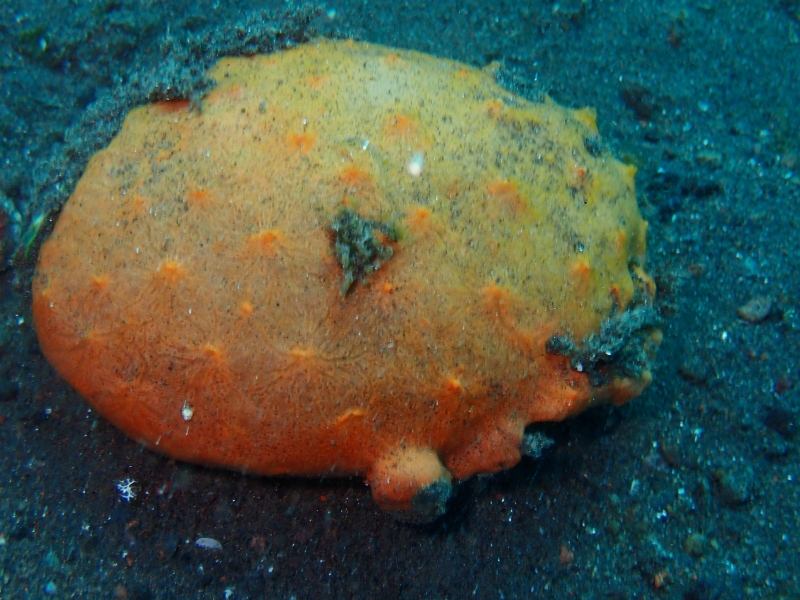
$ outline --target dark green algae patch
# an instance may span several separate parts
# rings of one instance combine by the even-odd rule
[[[340,287],[341,296],[346,296],[358,279],[363,283],[367,277],[393,256],[394,250],[390,244],[400,240],[400,231],[396,225],[363,217],[350,208],[343,208],[331,223],[331,230],[333,234],[333,251],[343,270],[343,280]]]

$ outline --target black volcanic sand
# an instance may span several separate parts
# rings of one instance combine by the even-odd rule
[[[171,1],[168,7],[130,0],[72,3],[7,1],[0,5],[0,194],[3,250],[0,379],[0,598],[532,598],[797,598],[800,593],[798,423],[800,416],[798,230],[800,191],[800,1],[638,2],[632,0],[468,3],[464,2],[333,2],[316,11],[277,4]],[[548,94],[564,105],[596,107],[605,145],[638,168],[639,203],[649,223],[649,267],[659,286],[658,308],[665,334],[652,387],[626,407],[594,409],[578,419],[544,428],[557,444],[539,461],[527,459],[511,471],[462,485],[448,515],[428,528],[403,525],[377,510],[361,480],[265,479],[181,464],[144,450],[96,416],[56,375],[40,354],[30,323],[30,282],[36,253],[91,154],[111,138],[127,108],[152,99],[196,96],[203,91],[202,68],[220,54],[268,51],[321,34],[357,37],[481,65],[501,61],[501,82],[532,100]],[[134,478],[137,498],[122,501],[115,484]],[[23,237],[31,220],[46,214],[40,235]],[[195,546],[202,536],[218,540],[221,550]]]

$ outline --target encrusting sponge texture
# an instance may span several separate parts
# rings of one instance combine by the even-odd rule
[[[654,287],[644,271],[646,226],[635,203],[634,168],[617,162],[600,143],[593,112],[525,101],[497,85],[490,72],[421,54],[354,42],[319,41],[272,55],[221,59],[210,73],[217,85],[196,105],[179,101],[133,109],[110,146],[93,157],[40,254],[33,290],[34,321],[44,354],[63,377],[112,423],[149,447],[179,459],[260,474],[364,475],[380,506],[410,520],[430,520],[443,512],[453,481],[508,468],[520,460],[520,442],[527,423],[565,419],[600,401],[626,402],[650,382],[648,359],[659,336],[650,319],[640,317],[652,301]],[[616,330],[617,359],[595,351]],[[635,326],[612,326],[639,310]]]

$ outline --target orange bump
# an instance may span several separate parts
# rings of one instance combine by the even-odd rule
[[[591,130],[592,134],[597,132],[597,116],[595,110],[587,107],[588,108],[577,109],[573,111],[573,116]]]
[[[91,277],[91,282],[92,288],[98,291],[105,291],[108,287],[110,280],[109,275],[96,275]]]
[[[451,391],[459,391],[459,392],[463,390],[463,386],[457,378],[449,377],[446,383],[446,388]]]
[[[221,362],[224,358],[221,350],[219,347],[209,343],[208,343],[203,346],[203,352],[206,357],[215,361],[216,362]]]
[[[95,328],[89,327],[79,336],[79,342],[83,344],[90,344],[102,339],[101,335]]]
[[[305,154],[311,150],[317,141],[316,135],[309,133],[290,133],[287,137],[287,144],[291,151],[299,151]]]
[[[406,139],[416,134],[417,126],[415,121],[412,117],[402,114],[392,114],[389,118],[385,127],[384,130],[387,135],[399,137],[402,139]]]
[[[384,232],[375,230],[373,233],[375,237],[380,243],[381,245],[396,246],[396,242],[389,238]]]
[[[588,284],[590,281],[592,271],[592,267],[586,259],[580,258],[572,266],[570,270],[573,278],[581,284]]]
[[[380,308],[383,312],[388,312],[393,309],[392,296],[397,287],[389,281],[381,281],[376,279],[376,280],[372,287],[373,290],[376,294],[376,306]]]
[[[181,266],[177,260],[171,260],[163,262],[158,268],[157,272],[167,283],[174,284],[176,283],[186,275],[186,270]]]
[[[620,229],[617,233],[615,240],[615,246],[617,250],[621,250],[625,249],[627,240],[627,234],[624,230]]]
[[[507,291],[495,283],[492,283],[482,290],[483,304],[486,311],[496,318],[501,319],[505,319],[511,302],[510,296]]]
[[[504,109],[504,103],[499,99],[494,99],[484,102],[483,107],[486,112],[490,117],[495,118],[499,117],[502,113]]]
[[[232,375],[228,367],[226,358],[221,348],[211,343],[207,343],[200,349],[201,357],[193,352],[194,357],[206,359],[198,361],[192,361],[189,367],[191,386],[201,393],[208,393],[208,390],[219,385],[223,385],[230,380]]]
[[[338,417],[335,422],[337,425],[343,423],[348,420],[354,417],[363,417],[366,413],[361,409],[355,408],[348,410],[343,414]]]
[[[252,235],[248,238],[249,246],[253,249],[257,250],[269,256],[273,256],[277,255],[278,246],[285,246],[286,239],[284,234],[280,230],[274,229],[262,230],[257,233]]]
[[[387,65],[394,66],[401,64],[403,61],[400,56],[395,53],[390,53],[385,56],[385,61]]]
[[[515,214],[520,214],[529,204],[519,191],[515,183],[507,181],[497,181],[487,185],[487,193],[498,201],[504,209],[508,210]]]
[[[164,114],[168,114],[188,110],[191,104],[190,100],[177,99],[179,100],[170,100],[157,102],[153,105],[158,111]]]
[[[362,192],[366,188],[372,186],[373,182],[371,176],[366,171],[354,166],[350,166],[345,168],[339,173],[338,178],[339,182],[349,190],[353,192]]]
[[[656,291],[656,285],[654,280],[637,264],[630,268],[632,277],[646,297],[651,299],[655,297]]]
[[[618,168],[621,170],[622,179],[628,188],[632,190],[635,189],[635,178],[637,171],[637,167],[633,165],[627,165],[619,164]]]
[[[242,99],[245,95],[245,89],[240,85],[229,85],[227,86],[221,85],[215,87],[205,96],[204,103],[229,102],[234,102]]]
[[[303,359],[316,357],[317,353],[314,349],[307,349],[296,347],[288,352],[292,357]]]
[[[168,161],[174,153],[172,149],[161,149],[155,154],[154,159],[156,162],[160,163]]]
[[[588,174],[588,170],[586,167],[575,164],[571,165],[570,183],[570,187],[574,190],[582,189],[585,183]]]
[[[317,74],[309,77],[308,82],[309,87],[315,90],[319,89],[329,81],[329,75],[321,75]]]
[[[191,189],[187,192],[186,199],[189,201],[190,205],[197,205],[198,207],[205,208],[210,203],[211,197],[210,193],[206,190],[202,189]]]
[[[440,403],[447,404],[451,404],[451,408],[458,405],[452,403],[458,403],[462,397],[466,392],[460,381],[455,377],[449,376],[440,390],[435,396]]]
[[[249,301],[245,300],[240,303],[240,310],[244,316],[248,316],[254,312],[254,308],[253,304]]]
[[[622,296],[621,291],[618,285],[614,284],[610,286],[610,292],[613,299],[616,307],[620,311],[624,309],[622,300]]]
[[[637,379],[617,377],[616,376],[608,386],[609,401],[618,406],[625,404],[635,397],[641,394],[646,387],[652,382],[652,373],[648,370],[644,370]]]
[[[409,227],[413,232],[418,233],[428,228],[430,224],[431,213],[430,209],[423,207],[415,207],[410,212],[407,219]]]
[[[148,205],[147,199],[142,195],[138,193],[133,193],[128,199],[120,208],[120,209],[115,216],[115,220],[130,220],[136,217],[144,215],[147,211]]]

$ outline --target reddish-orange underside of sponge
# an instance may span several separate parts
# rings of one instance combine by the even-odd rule
[[[272,56],[223,60],[211,73],[218,83],[197,112],[187,104],[155,105],[134,110],[111,145],[93,158],[41,253],[34,284],[33,314],[43,352],[62,376],[108,419],[143,444],[180,459],[264,474],[364,474],[383,508],[428,520],[441,512],[451,481],[515,465],[525,424],[568,417],[601,400],[625,401],[648,384],[649,372],[598,389],[563,356],[545,352],[550,337],[567,333],[579,340],[597,329],[611,311],[627,309],[649,282],[643,272],[646,224],[637,212],[631,171],[610,158],[588,154],[584,138],[595,134],[593,120],[550,103],[536,106],[519,99],[512,109],[498,98],[509,96],[485,73],[448,61],[351,42],[322,42]],[[386,228],[372,233],[392,254],[342,293],[343,269],[331,223],[345,209]]]

